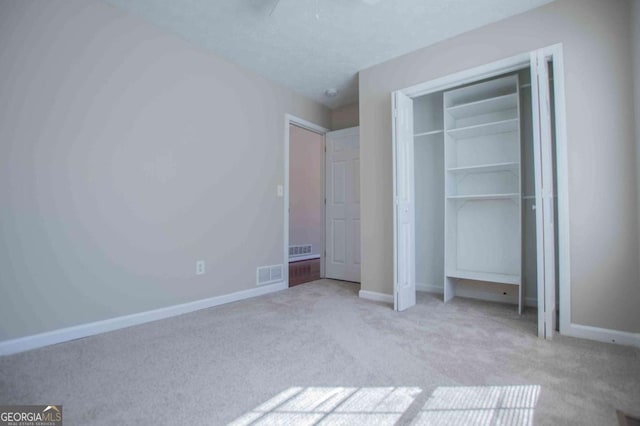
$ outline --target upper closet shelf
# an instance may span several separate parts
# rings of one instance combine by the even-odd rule
[[[489,123],[448,130],[446,133],[455,139],[461,139],[470,138],[489,135],[503,133],[518,131],[519,119],[513,119]]]
[[[501,78],[487,81],[469,86],[463,87],[446,92],[444,98],[444,106],[448,109],[473,103],[489,99],[517,93],[517,87],[518,81],[516,75],[512,75]]]
[[[453,173],[461,174],[470,173],[474,173],[493,172],[508,171],[518,173],[519,169],[519,163],[515,162],[507,162],[509,163],[504,163],[486,164],[469,166],[450,168],[447,169],[448,172]]]
[[[477,101],[447,108],[447,111],[453,118],[458,119],[501,111],[517,108],[518,96],[516,93],[506,95]]]
[[[494,200],[498,200],[511,199],[516,200],[520,198],[520,193],[497,193],[495,194],[477,194],[455,195],[447,195],[447,200],[458,201],[475,201]]]
[[[435,130],[426,132],[418,133],[414,134],[414,137],[428,136],[441,134],[445,131],[442,129],[437,129],[439,130]]]

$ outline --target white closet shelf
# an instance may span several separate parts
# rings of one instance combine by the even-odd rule
[[[444,92],[443,97],[445,137],[444,153],[445,161],[445,263],[444,300],[448,301],[455,296],[457,280],[462,279],[518,286],[519,313],[523,290],[521,271],[522,233],[521,164],[518,76],[514,74],[508,76],[475,84]]]
[[[480,281],[485,281],[519,286],[521,283],[521,279],[520,275],[503,274],[477,271],[455,270],[447,270],[447,277]]]
[[[447,171],[451,173],[457,174],[472,173],[491,172],[500,171],[510,171],[516,173],[520,170],[519,169],[520,163],[516,162],[505,162],[507,163],[502,163],[486,164],[469,166],[448,168]]]
[[[520,199],[520,193],[500,193],[498,194],[478,194],[456,195],[447,195],[447,199],[455,201],[474,201],[489,200],[512,199]]]
[[[514,132],[518,130],[519,123],[519,119],[513,119],[488,123],[460,128],[448,130],[447,134],[455,139],[463,139],[509,132]]]
[[[446,92],[447,97],[444,101],[445,107],[452,107],[472,103],[476,101],[517,93],[517,76],[512,75],[505,77],[487,81],[469,86],[463,87]]]
[[[518,94],[515,93],[510,94],[459,105],[447,108],[446,110],[453,118],[458,119],[495,112],[513,109],[516,109],[518,105]]]
[[[439,129],[437,130],[433,130],[431,131],[418,133],[414,134],[414,137],[417,137],[435,135],[444,133],[444,129]]]

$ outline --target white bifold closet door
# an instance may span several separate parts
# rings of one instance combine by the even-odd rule
[[[416,301],[415,262],[415,213],[414,190],[414,148],[413,103],[412,99],[400,92],[395,92],[393,100],[394,104],[394,119],[393,123],[394,131],[393,145],[394,181],[394,264],[394,310],[403,311],[415,305]]]
[[[555,250],[554,219],[554,188],[552,142],[551,108],[548,63],[542,49],[531,53],[532,98],[534,155],[536,227],[538,313],[538,336],[547,339],[551,339],[553,335],[556,308],[555,291]]]

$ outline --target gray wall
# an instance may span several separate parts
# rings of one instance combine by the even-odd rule
[[[359,105],[358,102],[346,105],[336,108],[331,111],[331,130],[338,130],[346,128],[355,127],[359,126]]]
[[[634,82],[635,104],[635,115],[634,115],[636,126],[635,130],[637,163],[640,164],[640,78],[638,77],[640,74],[640,0],[631,0],[632,8],[632,50]],[[640,167],[638,167],[638,184],[640,189]],[[640,207],[639,209],[639,224],[640,222]],[[638,201],[640,202],[640,196]]]
[[[621,0],[560,0],[535,10],[487,26],[362,71],[359,76],[362,175],[362,289],[390,294],[393,287],[392,165],[390,92],[399,89],[551,44],[563,43],[565,64],[569,179],[571,296],[571,322],[579,324],[635,332],[640,331],[638,261],[638,219],[636,159],[633,114],[633,93],[630,2]]]
[[[0,1],[0,254],[0,341],[46,331],[254,288],[256,266],[283,263],[283,198],[277,198],[276,187],[284,181],[284,116],[287,112],[329,128],[329,110],[103,4],[89,0],[39,1]],[[207,274],[195,277],[195,260],[207,260]]]

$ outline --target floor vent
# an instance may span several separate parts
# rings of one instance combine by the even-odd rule
[[[279,282],[283,281],[283,265],[273,265],[269,266],[257,267],[257,285],[262,285]]]
[[[289,246],[289,258],[294,258],[296,257],[310,255],[312,252],[312,247],[311,243],[306,245],[297,245]]]

